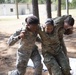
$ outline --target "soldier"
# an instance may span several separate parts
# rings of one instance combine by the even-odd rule
[[[59,21],[55,22],[56,24],[57,25],[58,23],[59,26],[54,26],[54,23],[52,19],[48,19],[45,23],[45,31],[41,31],[39,28],[39,34],[41,38],[42,42],[42,54],[44,58],[44,62],[50,74],[51,75],[51,70],[53,74],[56,75],[71,75],[70,72],[70,67],[68,63],[67,59],[62,49],[60,38],[60,37],[64,37],[63,36],[64,29],[59,25],[61,24],[62,25],[64,21]]]
[[[18,30],[19,31],[15,31],[17,32],[15,33],[9,38],[8,42],[9,46],[11,46],[15,44],[16,42],[20,40],[20,45],[17,52],[17,57],[16,70],[10,71],[9,70],[8,75],[24,75],[25,74],[27,65],[29,58],[31,58],[34,64],[35,68],[35,74],[33,75],[42,75],[42,67],[41,58],[36,45],[35,46],[35,42],[37,37],[37,29],[39,22],[38,18],[35,16],[29,16],[31,17],[27,17],[25,20],[27,24],[26,27],[26,28]]]
[[[62,17],[58,17],[54,19],[54,25],[60,27],[60,29],[59,29],[59,34],[61,34],[61,35],[59,35],[60,41],[61,42],[61,46],[62,46],[63,53],[64,52],[68,60],[69,63],[69,59],[67,55],[67,49],[66,48],[63,40],[63,34],[68,35],[73,33],[73,25],[74,25],[74,20],[71,15],[68,15],[68,16],[62,16]],[[63,33],[63,34],[62,33]]]

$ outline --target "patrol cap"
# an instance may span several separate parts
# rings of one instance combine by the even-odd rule
[[[26,18],[25,21],[27,24],[36,25],[34,24],[39,24],[39,19],[35,16],[30,16]]]
[[[52,18],[48,18],[45,23],[45,25],[51,24],[49,25],[54,25],[54,22]]]

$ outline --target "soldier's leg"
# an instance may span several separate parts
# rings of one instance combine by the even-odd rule
[[[32,52],[31,57],[32,60],[34,64],[35,70],[35,71],[34,75],[42,75],[42,69],[43,67],[41,61],[41,57],[38,51],[38,47],[35,45]]]
[[[17,59],[16,66],[16,70],[11,71],[9,72],[10,74],[8,75],[24,75],[26,71],[27,64],[31,54],[29,52],[28,53],[26,49],[25,52],[19,52],[18,50],[17,55]]]
[[[67,49],[65,49],[63,48],[62,50],[64,53],[67,59],[69,66],[70,64],[69,58],[67,54]],[[71,71],[71,66],[70,69]]]
[[[63,75],[61,69],[56,60],[51,54],[47,53],[45,53],[44,56],[44,62],[50,74],[51,75],[53,73],[55,75]]]
[[[58,62],[61,67],[62,71],[64,75],[71,75],[70,72],[70,65],[68,63],[67,57],[65,55],[63,51],[61,51],[56,57],[56,58]]]

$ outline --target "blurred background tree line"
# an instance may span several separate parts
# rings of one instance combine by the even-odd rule
[[[69,9],[75,9],[76,7],[76,0],[69,0]],[[0,3],[15,3],[15,0],[0,0]],[[20,3],[30,3],[28,4],[32,3],[32,0],[17,0],[19,4]],[[61,0],[61,5],[62,9],[65,9],[66,7],[66,0]],[[45,4],[47,2],[44,0],[38,0],[38,3],[41,4]],[[53,4],[54,3],[56,6],[58,1],[59,0],[51,0]]]

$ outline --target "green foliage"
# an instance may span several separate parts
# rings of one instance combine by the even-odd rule
[[[7,0],[6,4],[7,3],[11,3],[11,1],[9,0]]]
[[[66,7],[66,1],[65,0],[61,0],[61,9],[65,9]]]
[[[72,0],[71,4],[69,1],[69,9],[73,9],[76,8],[76,0]],[[66,1],[64,0],[62,0],[62,9],[65,9],[66,7]]]
[[[33,1],[31,0],[18,0],[19,3],[31,3]]]
[[[69,1],[69,8],[72,9],[76,8],[76,0],[72,0],[71,4]],[[61,8],[64,9],[66,8],[66,0],[61,0]],[[58,4],[58,0],[50,0],[53,1],[56,6]]]
[[[18,0],[18,3],[26,3],[28,1],[26,0]]]
[[[0,3],[4,3],[6,1],[4,0],[0,0]]]
[[[39,5],[40,4],[44,4],[46,0],[38,0]]]
[[[76,0],[72,0],[71,4],[70,2],[69,4],[69,8],[72,8],[70,9],[75,8],[76,8]],[[61,8],[64,9],[66,8],[66,0],[61,0]],[[32,3],[32,0],[16,0],[20,3]],[[46,3],[46,0],[38,0],[39,5],[40,4],[42,4]],[[58,0],[51,0],[52,3],[56,5],[58,4]],[[0,3],[5,3],[5,0],[0,0]],[[11,3],[11,0],[7,0],[6,3]],[[15,3],[15,0],[14,1]]]
[[[32,3],[32,0],[18,0],[18,2],[23,3]],[[38,0],[38,3],[41,4],[45,3],[45,0]]]
[[[76,6],[76,0],[72,0],[72,3],[75,8]]]
[[[70,8],[72,9],[76,8],[76,0],[72,0],[72,1],[69,5]]]

